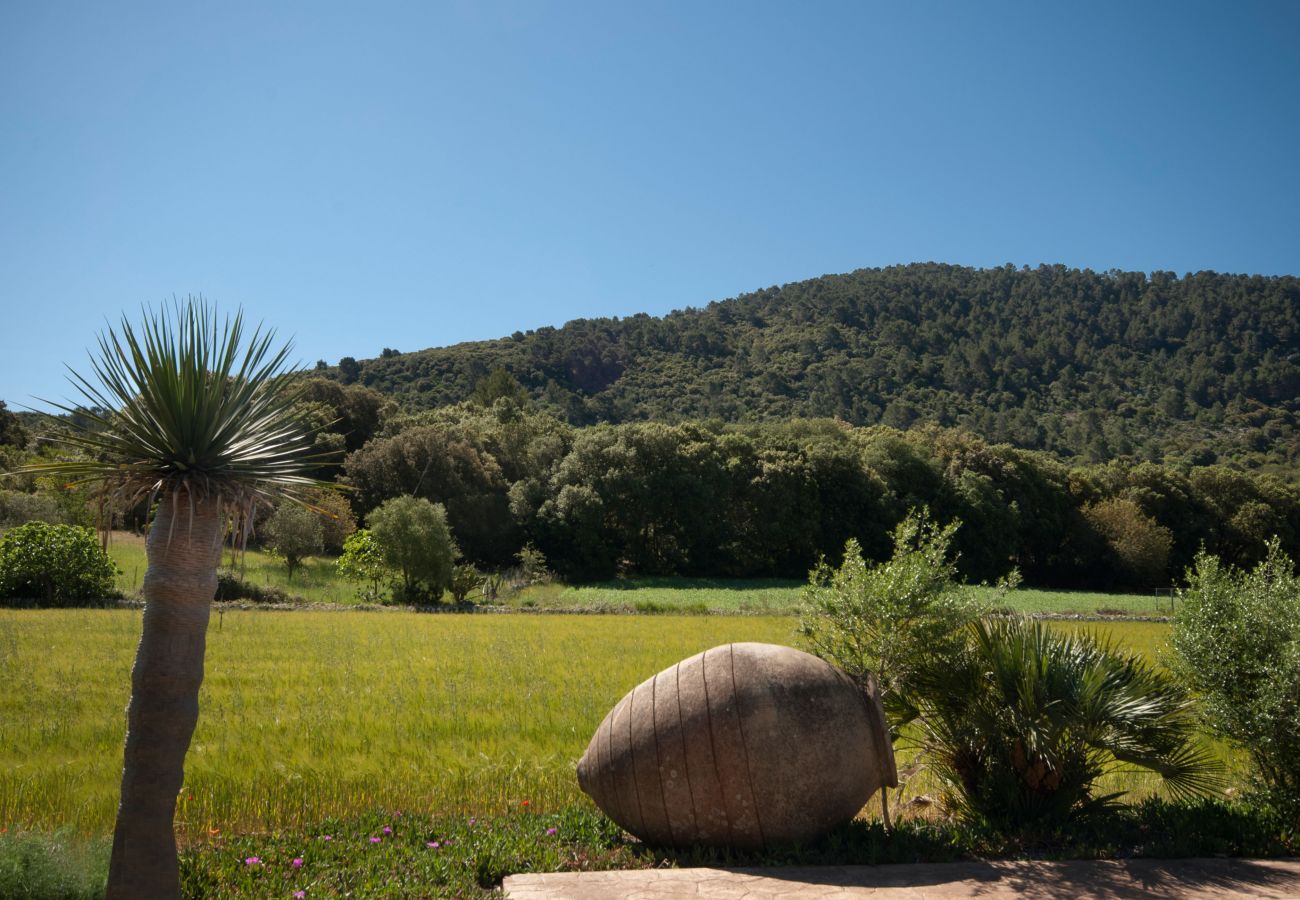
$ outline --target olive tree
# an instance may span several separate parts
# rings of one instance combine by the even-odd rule
[[[324,531],[320,517],[317,513],[296,504],[286,503],[279,506],[265,524],[266,544],[273,554],[285,562],[288,572],[288,578],[291,583],[294,573],[307,557],[320,554],[324,547]]]
[[[388,500],[369,514],[367,521],[370,533],[388,565],[400,575],[403,597],[409,601],[427,595],[436,602],[450,583],[454,564],[458,551],[447,523],[446,511],[441,504],[434,504],[422,498],[403,496]]]

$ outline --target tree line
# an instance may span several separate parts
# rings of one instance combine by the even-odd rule
[[[869,559],[886,558],[891,530],[913,509],[926,508],[936,520],[963,522],[957,538],[958,570],[968,581],[994,581],[1016,567],[1029,585],[1099,589],[1165,587],[1180,576],[1202,548],[1237,566],[1253,566],[1274,534],[1290,553],[1300,544],[1300,491],[1275,476],[1220,466],[1177,466],[1130,460],[1071,466],[1046,453],[993,444],[964,429],[922,425],[905,431],[882,425],[858,427],[827,419],[739,425],[710,421],[574,426],[506,395],[489,404],[465,403],[413,415],[395,415],[343,462],[342,473],[358,518],[395,495],[414,495],[441,504],[464,557],[485,568],[507,565],[527,544],[537,547],[560,576],[575,581],[634,575],[803,578],[822,557],[836,563],[848,538],[856,539]]]

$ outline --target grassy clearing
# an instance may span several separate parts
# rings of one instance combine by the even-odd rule
[[[799,582],[771,580],[722,580],[675,578],[641,578],[572,586],[556,583],[536,585],[502,599],[506,605],[523,609],[574,609],[610,613],[648,613],[663,612],[780,615],[790,615],[797,611],[803,584]],[[1099,615],[1166,616],[1171,612],[1168,595],[1110,594],[1092,592],[1022,589],[1010,593],[1000,604],[1017,612],[1091,616]],[[969,590],[992,598],[992,588],[973,587]]]
[[[244,580],[255,585],[277,587],[310,603],[342,605],[358,605],[357,585],[337,575],[334,557],[308,557],[290,582],[283,562],[261,551],[249,549],[235,564],[232,570]],[[139,591],[146,568],[144,537],[127,532],[112,532],[108,553],[119,568],[117,587],[128,595]],[[223,556],[223,567],[229,564],[231,555],[228,549]]]
[[[652,613],[790,615],[797,609],[803,582],[767,579],[706,579],[667,577],[622,579],[585,585],[571,585],[555,582],[534,585],[517,592],[504,594],[494,603],[522,610],[577,610],[605,613]],[[277,587],[310,603],[358,606],[358,586],[336,575],[333,557],[308,558],[290,583],[284,563],[258,550],[248,550],[242,561],[242,579],[257,585]],[[1090,615],[1168,616],[1171,610],[1168,594],[1111,594],[1076,591],[1021,589],[1010,594],[1003,604],[1017,612]],[[108,551],[121,570],[117,586],[127,594],[138,592],[145,569],[144,539],[126,532],[114,532]],[[971,587],[973,591],[991,595],[991,588]],[[471,600],[483,601],[473,594]]]

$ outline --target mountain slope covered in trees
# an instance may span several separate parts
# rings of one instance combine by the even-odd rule
[[[392,395],[410,412],[467,400],[498,369],[510,374],[529,395],[574,424],[647,420],[717,419],[742,422],[805,417],[836,417],[853,424],[964,426],[989,440],[1091,462],[1123,457],[1203,464],[1220,461],[1291,471],[1300,457],[1300,278],[1215,274],[1096,272],[1059,267],[979,269],[935,264],[920,264],[833,275],[776,287],[664,316],[580,320],[498,339],[358,360],[347,358],[325,372],[347,383],[360,382]]]

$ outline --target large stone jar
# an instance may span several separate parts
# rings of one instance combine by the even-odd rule
[[[738,643],[715,647],[676,664],[635,687],[604,718],[577,767],[578,782],[604,812],[625,829],[653,846],[682,847],[697,844],[748,850],[809,841],[854,817],[878,788],[897,785],[895,763],[881,705],[873,684],[865,691],[842,672],[818,658],[789,647],[757,643]]]

